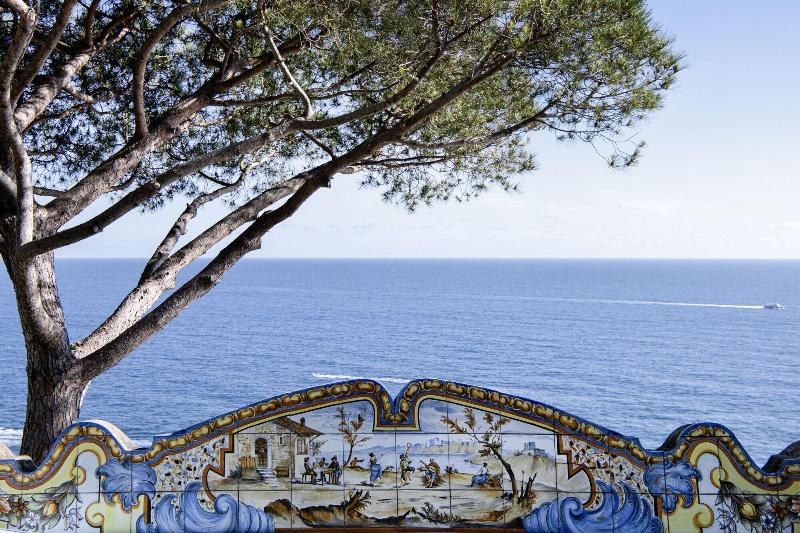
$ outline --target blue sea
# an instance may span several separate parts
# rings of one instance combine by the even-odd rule
[[[356,377],[376,378],[395,394],[409,379],[435,377],[490,387],[544,402],[620,432],[641,438],[645,446],[656,447],[679,425],[708,420],[729,426],[760,465],[800,436],[800,261],[447,260],[247,260],[236,266],[220,285],[115,368],[92,383],[81,416],[110,420],[137,441],[147,442],[153,434],[171,432],[254,401],[309,386]],[[96,327],[138,279],[144,260],[59,260],[57,267],[71,337],[76,340]],[[18,447],[25,410],[25,357],[9,280],[0,275],[0,347],[3,381],[0,390],[0,439]],[[781,312],[760,307],[772,301],[786,305]]]

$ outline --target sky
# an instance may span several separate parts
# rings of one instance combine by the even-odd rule
[[[800,1],[650,0],[654,19],[675,37],[676,48],[685,53],[687,67],[667,96],[665,106],[637,128],[648,145],[638,166],[622,171],[609,169],[590,145],[558,143],[543,131],[530,138],[530,147],[537,155],[539,170],[519,178],[521,193],[493,191],[467,204],[441,204],[409,214],[403,208],[383,203],[375,189],[360,189],[354,176],[338,176],[330,190],[322,190],[310,199],[295,216],[271,231],[253,257],[343,258],[800,258],[800,177],[797,164],[800,147],[800,123],[797,22],[800,17]],[[93,238],[58,252],[59,257],[148,257],[184,205],[180,202],[156,214],[132,213]],[[222,214],[221,208],[206,207],[193,223],[191,235]],[[108,204],[101,201],[94,208],[95,212]]]

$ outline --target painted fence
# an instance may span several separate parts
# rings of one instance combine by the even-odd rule
[[[254,404],[156,440],[148,449],[137,449],[124,434],[110,424],[98,421],[82,422],[67,429],[38,470],[24,473],[13,460],[0,461],[0,527],[20,531],[171,532],[329,530],[366,531],[377,529],[428,531],[444,528],[457,531],[512,530],[531,532],[800,532],[800,462],[797,444],[771,459],[764,468],[756,467],[727,428],[713,424],[694,424],[677,429],[659,450],[646,450],[635,440],[533,401],[482,388],[437,380],[411,382],[394,400],[378,383],[358,380],[312,388]]]

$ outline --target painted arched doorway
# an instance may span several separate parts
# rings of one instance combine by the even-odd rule
[[[257,438],[255,442],[255,453],[257,457],[257,463],[259,467],[264,467],[268,466],[269,458],[269,449],[267,439],[263,438]]]

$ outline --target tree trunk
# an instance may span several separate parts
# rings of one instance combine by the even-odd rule
[[[489,448],[493,453],[502,465],[509,476],[512,487],[512,492],[515,497],[518,497],[517,490],[518,490],[517,485],[516,477],[511,464],[506,461],[502,456],[500,452],[496,451],[491,445]]]
[[[26,416],[20,453],[28,455],[38,464],[47,454],[52,444],[66,427],[78,420],[79,415],[81,398],[84,387],[80,382],[63,375],[40,373],[34,376],[29,372]]]
[[[27,356],[27,381],[28,387],[26,416],[20,453],[31,457],[38,464],[48,452],[52,444],[63,430],[78,419],[82,393],[85,387],[70,347],[63,312],[56,285],[53,253],[29,259],[11,257],[11,277],[15,292]]]

